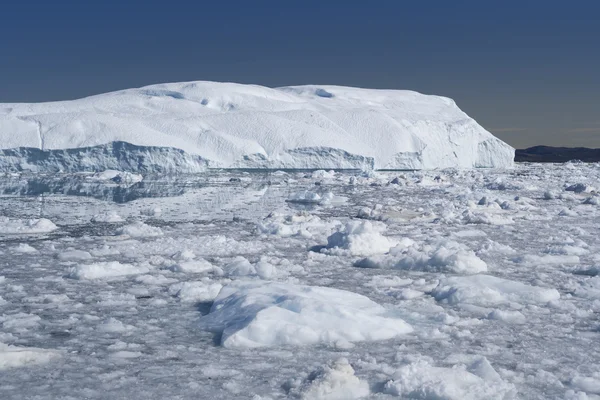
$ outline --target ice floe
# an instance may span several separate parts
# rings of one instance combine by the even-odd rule
[[[513,304],[519,306],[531,304],[542,305],[554,300],[558,300],[560,296],[559,292],[553,288],[546,288],[528,285],[517,281],[513,281],[488,275],[476,274],[478,275],[450,277],[441,280],[438,286],[433,290],[432,294],[436,300],[455,305],[468,304],[476,305],[484,307],[500,305],[509,305]]]
[[[393,239],[388,238],[382,234],[386,229],[386,225],[380,222],[374,222],[368,221],[348,221],[339,231],[334,233],[327,238],[327,248],[330,253],[348,253],[354,255],[365,255],[385,253],[398,242]]]
[[[376,268],[393,269],[416,270],[430,272],[448,272],[472,274],[487,271],[487,264],[477,256],[474,252],[463,245],[453,241],[441,241],[437,243],[418,245],[410,239],[405,238],[399,245],[391,249],[387,255],[376,255],[362,259],[356,262],[354,266],[365,268]]]
[[[51,221],[45,218],[33,219],[12,219],[0,216],[0,234],[30,234],[49,233],[59,228]]]
[[[482,362],[488,363],[484,361],[476,361],[470,372],[466,365],[457,365],[452,368],[438,367],[432,365],[426,361],[417,361],[401,367],[394,372],[394,378],[386,383],[384,389],[385,393],[403,398],[429,400],[479,400],[483,399],[498,400],[505,400],[515,398],[516,393],[513,385],[503,382],[489,364],[482,366]]]
[[[59,357],[61,354],[58,350],[53,350],[30,347],[25,347],[9,345],[0,342],[0,370],[5,370],[11,368],[15,368],[47,363]]]
[[[400,318],[394,316],[382,306],[359,294],[331,288],[275,283],[235,282],[224,287],[216,298],[209,314],[200,319],[200,328],[221,334],[220,343],[225,347],[262,347],[286,345],[304,345],[320,343],[335,345],[346,345],[353,342],[380,340],[388,339],[411,332],[412,328]]]
[[[100,262],[88,264],[83,264],[70,268],[69,277],[76,279],[98,279],[119,277],[123,276],[143,274],[149,271],[149,267],[138,265],[126,264],[115,261],[109,262]]]

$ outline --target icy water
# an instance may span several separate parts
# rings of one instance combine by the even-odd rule
[[[456,170],[363,174],[355,172],[213,172],[199,176],[145,177],[141,182],[117,183],[88,175],[49,176],[7,175],[0,178],[0,399],[281,399],[285,398],[548,399],[600,398],[600,228],[600,164],[528,165],[508,170]],[[262,311],[254,312],[249,304],[261,304]],[[346,292],[321,290],[314,287],[339,289]]]

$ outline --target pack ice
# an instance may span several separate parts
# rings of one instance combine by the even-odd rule
[[[301,86],[274,88],[250,85],[198,81],[194,82],[162,84],[108,93],[71,101],[28,104],[0,104],[0,170],[73,171],[110,169],[143,172],[200,172],[208,167],[243,168],[336,169],[427,169],[451,167],[509,167],[513,165],[514,149],[492,135],[466,114],[449,98],[421,94],[411,91],[366,89],[337,86]]]

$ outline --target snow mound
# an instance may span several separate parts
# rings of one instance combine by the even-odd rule
[[[493,306],[504,304],[509,305],[513,304],[518,305],[543,305],[549,302],[560,298],[559,292],[555,289],[532,286],[519,282],[496,277],[488,275],[474,275],[470,276],[451,277],[440,280],[440,284],[431,292],[436,300],[445,302],[449,304],[470,304],[484,307]]]
[[[7,217],[0,217],[0,234],[28,234],[49,233],[59,228],[51,221],[45,218],[24,220],[20,219],[11,219]]]
[[[61,355],[58,351],[29,347],[22,347],[7,345],[3,343],[0,343],[0,370],[4,370],[6,369],[47,363]]]
[[[349,363],[347,359],[341,358],[327,366],[321,367],[311,373],[305,381],[298,391],[301,399],[310,400],[350,400],[362,398],[370,394],[369,385],[355,376],[355,371]]]
[[[333,254],[340,253],[348,253],[352,255],[368,255],[385,253],[398,243],[394,240],[384,236],[382,234],[387,228],[385,224],[381,222],[365,220],[366,221],[348,221],[344,227],[327,238],[327,251]]]
[[[451,241],[442,241],[432,245],[430,244],[418,245],[411,240],[404,238],[400,244],[390,250],[389,254],[383,255],[377,255],[365,258],[355,263],[356,267],[412,270],[416,270],[430,272],[449,272],[470,274],[474,274],[487,271],[487,264],[482,260],[471,250],[464,245]]]
[[[291,169],[423,169],[453,167],[509,167],[513,165],[514,149],[495,137],[457,107],[453,100],[444,97],[425,95],[411,91],[366,89],[336,86],[303,86],[274,88],[250,85],[198,81],[155,85],[103,94],[72,101],[24,104],[0,104],[0,109],[11,110],[0,115],[0,170],[95,171],[110,169],[163,172],[175,171],[198,172],[207,167]]]
[[[487,360],[483,358],[485,364],[483,366],[481,361],[477,361],[469,368],[459,365],[452,368],[435,367],[424,361],[419,361],[403,366],[396,371],[393,379],[385,384],[384,393],[410,399],[437,400],[478,400],[482,399],[497,400],[505,400],[514,398],[515,394],[514,386],[501,380],[498,374],[493,369]]]
[[[220,342],[224,347],[235,348],[251,348],[284,345],[306,345],[320,343],[348,346],[351,342],[384,340],[411,332],[413,328],[402,320],[389,314],[385,308],[362,295],[338,289],[268,282],[233,282],[223,288],[215,300],[210,312],[200,320],[200,328],[221,334]]]

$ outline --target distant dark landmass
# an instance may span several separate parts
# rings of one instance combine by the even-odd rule
[[[580,147],[573,148],[565,147],[537,146],[524,149],[517,149],[515,153],[515,162],[549,162],[556,163],[565,162],[573,160],[579,160],[585,162],[600,162],[600,149],[596,149]]]

